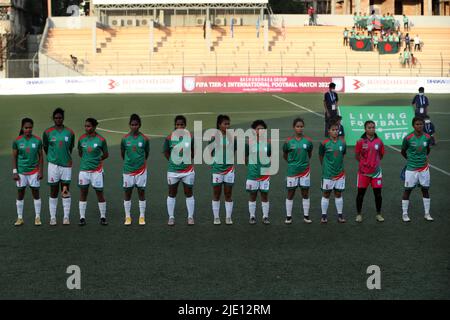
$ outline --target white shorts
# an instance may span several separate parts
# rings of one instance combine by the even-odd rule
[[[345,176],[342,177],[336,180],[326,179],[322,179],[322,187],[321,187],[323,191],[333,191],[331,190],[344,191],[345,189]]]
[[[405,183],[404,187],[407,189],[412,189],[419,185],[423,188],[429,188],[430,186],[430,174],[429,169],[427,169],[423,171],[412,171],[406,170],[405,173]]]
[[[302,177],[287,177],[286,181],[287,185],[287,189],[294,189],[298,187],[302,189],[308,189],[310,186],[310,175],[308,172],[308,174]]]
[[[270,187],[270,179],[266,179],[268,180],[246,180],[246,190],[249,192],[257,192],[258,190],[262,192],[268,192]]]
[[[72,169],[71,167],[64,167],[56,165],[52,163],[48,163],[48,184],[52,185],[55,184],[59,183],[60,181],[66,183],[70,184],[71,181]]]
[[[91,184],[94,189],[102,190],[104,185],[103,176],[103,170],[99,172],[95,172],[81,171],[79,173],[79,184],[78,182],[79,187],[87,187]]]
[[[38,178],[38,173],[37,173],[29,175],[19,174],[19,179],[16,183],[17,188],[22,189],[27,187],[28,186],[32,188],[39,188],[40,186],[40,181]]]
[[[126,189],[136,187],[140,189],[144,189],[146,188],[147,178],[147,170],[146,170],[142,173],[137,175],[123,174],[123,188]]]
[[[233,185],[235,180],[235,174],[234,170],[231,171],[225,174],[219,174],[213,173],[212,176],[212,182],[213,186],[219,185],[224,183],[229,185]]]
[[[196,172],[192,171],[191,172],[183,173],[171,172],[167,172],[167,179],[168,185],[173,185],[179,183],[180,181],[184,184],[189,186],[193,186],[194,185],[195,177],[195,173]]]

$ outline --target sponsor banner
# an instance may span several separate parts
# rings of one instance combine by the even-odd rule
[[[419,87],[425,87],[425,93],[450,93],[450,78],[446,77],[382,77],[360,76],[345,76],[345,92],[348,93],[417,93]]]
[[[69,93],[78,94],[109,93],[181,93],[182,76],[114,76],[106,77],[67,77],[16,79],[0,79],[0,95],[22,95],[45,94],[65,94]]]
[[[336,83],[336,92],[344,92],[345,88],[344,81],[344,77],[298,77],[288,76],[286,77],[280,76],[193,76],[191,77],[183,77],[183,92],[212,93],[261,93],[265,92],[276,93],[309,92],[324,92],[328,90],[328,86],[330,82]]]
[[[342,124],[345,130],[345,138],[347,145],[354,146],[364,132],[364,125],[365,121],[370,120],[374,121],[376,125],[376,132],[386,145],[401,145],[404,137],[413,130],[411,123],[414,116],[414,111],[412,106],[339,106],[339,112],[342,117]]]

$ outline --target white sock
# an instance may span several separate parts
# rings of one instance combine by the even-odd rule
[[[248,204],[250,217],[255,217],[256,211],[256,201],[254,202],[249,201]]]
[[[64,214],[64,218],[69,218],[70,214],[71,203],[71,199],[70,197],[68,198],[62,198],[63,208]]]
[[[226,216],[226,218],[230,218],[232,217],[233,207],[234,204],[232,200],[231,202],[225,202]]]
[[[214,217],[214,219],[218,219],[219,218],[220,208],[220,201],[214,201],[213,199],[212,204],[212,209]]]
[[[195,205],[195,201],[194,196],[190,196],[192,197],[186,198],[186,204],[188,212],[188,218],[193,218],[194,214]]]
[[[328,199],[324,197],[322,197],[321,202],[322,215],[327,215],[327,212],[329,204],[329,199]]]
[[[139,200],[139,207],[140,217],[145,217],[146,207],[146,200],[142,201]]]
[[[100,212],[101,218],[106,218],[106,202],[100,202],[99,201],[98,206]]]
[[[16,200],[17,214],[19,219],[23,219],[23,212],[24,204],[24,200]]]
[[[129,201],[125,201],[124,199],[124,207],[126,218],[129,218],[131,215],[131,200]]]
[[[309,199],[303,199],[302,201],[304,214],[305,218],[307,216],[309,216],[310,204],[310,199],[308,198]]]
[[[86,211],[87,206],[87,202],[85,201],[79,201],[79,207],[80,219],[83,218],[84,220]]]
[[[269,209],[270,205],[268,200],[267,202],[262,202],[262,206],[263,218],[268,218],[269,216]]]
[[[291,217],[292,216],[293,200],[286,199],[286,215],[287,217]]]
[[[176,202],[176,198],[168,197],[167,198],[167,209],[169,218],[174,218],[174,211]]]
[[[50,215],[51,219],[55,219],[56,217],[57,206],[58,202],[58,198],[53,198],[49,197],[49,207]]]
[[[37,201],[35,198],[34,202],[35,214],[36,217],[40,217],[41,209],[41,199],[37,199]]]
[[[425,213],[426,215],[430,214],[430,202],[431,202],[430,198],[423,198],[423,201]]]
[[[402,200],[402,207],[403,215],[408,215],[409,200]]]
[[[338,215],[342,215],[343,211],[343,198],[342,196],[339,198],[335,198],[335,203]]]

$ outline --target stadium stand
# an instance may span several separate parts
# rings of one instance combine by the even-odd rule
[[[341,44],[341,29],[332,26],[290,27],[284,39],[280,28],[269,27],[269,50],[265,52],[262,35],[257,39],[255,26],[234,26],[234,37],[231,37],[230,30],[224,27],[213,27],[211,49],[209,50],[203,36],[202,26],[197,27],[162,27],[154,29],[154,47],[152,52],[149,39],[149,28],[141,27],[127,27],[111,29],[97,29],[96,54],[92,49],[92,29],[50,29],[45,44],[47,54],[59,61],[63,61],[70,65],[70,54],[77,56],[79,70],[83,75],[133,74],[234,75],[312,75],[319,76],[342,75],[436,76],[449,76],[450,50],[450,28],[416,28],[411,32],[420,34],[424,44],[423,51],[414,53],[418,63],[409,69],[401,66],[397,55],[379,55],[373,52],[353,52]]]

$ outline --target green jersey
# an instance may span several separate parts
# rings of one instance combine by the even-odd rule
[[[143,173],[146,169],[146,159],[149,153],[150,148],[149,145],[149,139],[143,134],[139,132],[137,135],[128,134],[123,137],[121,143],[121,149],[124,154],[123,173],[128,174],[135,175]]]
[[[63,127],[62,130],[59,130],[55,127],[51,127],[44,131],[42,140],[44,150],[47,154],[47,161],[53,164],[64,167],[72,167],[72,159],[71,154],[74,147],[74,143],[75,137],[74,133],[71,129],[67,127]]]
[[[339,139],[335,142],[331,139],[325,139],[321,144],[319,148],[319,155],[323,156],[322,173],[322,179],[331,179],[335,180],[339,178],[344,175],[344,167],[343,162],[344,156],[346,152],[346,145],[344,139]]]
[[[408,23],[409,20],[408,17],[404,16],[403,18],[403,22],[406,23]]]
[[[414,132],[408,135],[403,139],[402,150],[406,150],[407,160],[407,170],[412,171],[420,171],[428,167],[428,157],[427,155],[430,144],[431,138],[428,134],[424,133],[420,136],[416,136]]]
[[[260,153],[262,153],[263,157],[271,157],[271,142],[267,141],[261,142],[262,141],[254,142],[250,141],[250,142],[246,144],[246,148],[245,153],[248,158],[248,163],[247,180],[263,180],[267,179],[268,175],[265,171],[270,167],[270,163],[262,163]]]
[[[214,158],[214,162],[211,167],[213,174],[225,174],[233,170],[234,166],[234,157],[227,152],[230,147],[231,142],[228,136],[224,135],[223,134],[222,143],[216,147],[222,150],[222,155],[216,154],[214,150],[212,151],[212,155]],[[237,145],[236,140],[234,142],[233,151],[237,151]],[[215,158],[221,156],[221,159]],[[214,138],[211,141],[213,144]]]
[[[294,136],[292,137],[288,137],[283,146],[283,152],[288,155],[288,164],[287,177],[293,177],[302,176],[309,172],[309,156],[313,149],[313,146],[311,138],[304,136],[298,139],[298,138]]]
[[[12,145],[13,150],[18,150],[17,164],[16,162],[18,173],[20,174],[29,175],[37,173],[39,170],[39,154],[42,149],[42,140],[38,137],[33,135],[28,138],[24,135],[20,135],[15,140]]]
[[[168,152],[170,154],[169,158],[168,167],[168,172],[182,173],[187,172],[193,171],[192,158],[194,154],[194,145],[192,139],[192,134],[188,140],[183,142],[184,136],[176,136],[175,137],[173,133],[167,137],[164,142],[163,149],[164,153]],[[172,151],[177,145],[180,149],[178,155],[180,161],[183,157],[183,148],[187,148],[191,149],[190,163],[185,163],[181,161],[181,163],[175,163],[172,158]],[[181,144],[184,144],[183,147],[182,149]]]
[[[85,134],[80,137],[78,143],[78,150],[81,152],[80,171],[98,172],[103,169],[103,163],[101,159],[104,153],[108,153],[108,149],[106,141],[100,134],[94,133],[93,135],[89,135]]]

